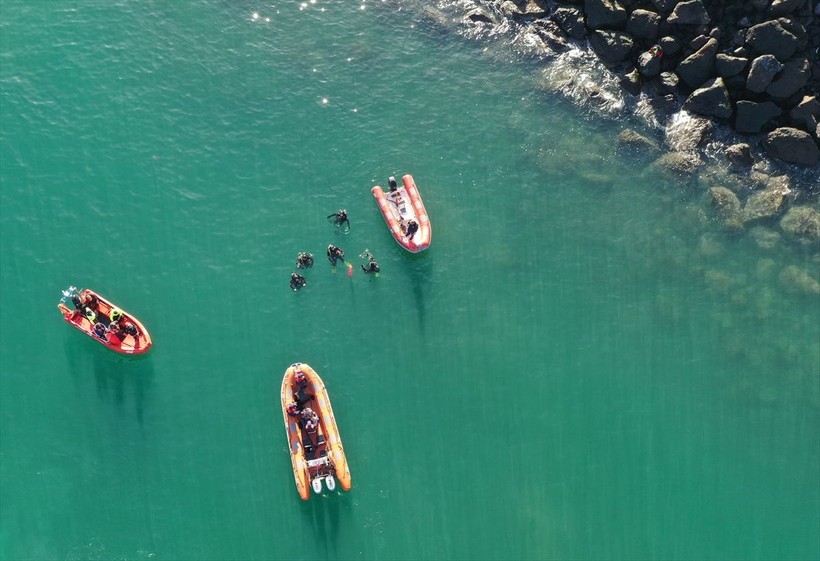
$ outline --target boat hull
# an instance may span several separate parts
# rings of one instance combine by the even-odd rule
[[[386,192],[378,185],[371,190],[387,226],[397,243],[409,252],[418,253],[428,248],[431,242],[432,232],[430,220],[413,178],[409,173],[402,177],[402,185],[395,190]],[[402,229],[402,224],[409,220],[414,220],[419,226],[418,230],[411,236],[407,236]]]
[[[295,400],[295,377],[297,370],[302,371],[307,379],[307,389],[314,397],[308,404],[319,417],[319,432],[324,439],[328,459],[332,462],[335,478],[346,492],[351,489],[351,477],[344,450],[329,397],[323,381],[313,368],[304,363],[293,363],[286,371],[283,378],[280,397],[295,483],[300,496],[303,500],[309,500],[315,474],[306,455],[304,443],[305,433],[297,419],[287,413],[288,405]]]
[[[101,321],[107,325],[110,312],[115,308],[121,310],[126,318],[137,328],[138,332],[136,337],[127,334],[121,341],[115,334],[108,334],[106,340],[96,336],[93,331],[93,324],[77,310],[72,310],[62,301],[58,303],[58,307],[65,321],[107,348],[118,353],[128,355],[137,355],[146,353],[152,346],[151,336],[144,326],[136,317],[92,290],[87,289],[78,293],[82,298],[87,294],[93,294],[99,302],[98,315]]]

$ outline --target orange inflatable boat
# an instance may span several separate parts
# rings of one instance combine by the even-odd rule
[[[324,484],[328,491],[335,491],[337,481],[346,492],[351,489],[351,477],[342,443],[328,395],[322,379],[308,364],[294,362],[285,372],[281,389],[281,403],[296,486],[301,498],[308,501],[311,491],[318,494],[322,492]]]
[[[72,286],[62,292],[62,297],[58,304],[58,308],[67,322],[101,344],[113,351],[123,354],[141,354],[147,352],[152,345],[150,334],[136,317],[120,308],[90,289],[80,290]],[[75,309],[71,309],[65,304],[70,298]]]
[[[407,174],[402,177],[403,184],[399,186],[394,178],[390,177],[388,181],[389,189],[386,193],[379,185],[373,187],[371,191],[376,200],[383,217],[388,227],[397,243],[412,253],[418,253],[428,248],[431,242],[431,223],[415,183],[411,175]]]

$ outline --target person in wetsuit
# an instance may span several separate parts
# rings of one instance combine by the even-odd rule
[[[297,257],[296,264],[299,269],[310,268],[314,265],[314,260],[313,255],[307,252],[300,252]]]
[[[350,230],[350,224],[348,216],[346,209],[340,209],[340,210],[327,216],[328,219],[333,218],[335,225],[339,228],[344,228],[346,232]]]
[[[308,283],[305,277],[301,275],[294,272],[291,276],[290,283],[290,288],[294,291],[298,291]]]
[[[327,247],[327,257],[334,269],[338,261],[340,260],[345,263],[344,254],[344,250],[331,244]]]

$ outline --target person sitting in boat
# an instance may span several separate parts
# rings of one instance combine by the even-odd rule
[[[294,375],[294,379],[297,385],[297,387],[302,388],[307,385],[307,380],[304,372],[300,370],[296,370]]]
[[[300,252],[297,257],[296,264],[299,269],[310,268],[313,266],[314,260],[313,255],[307,252]]]
[[[107,335],[108,331],[105,325],[100,322],[96,322],[93,327],[93,334],[103,340],[107,342]]]
[[[117,308],[113,308],[109,314],[109,318],[112,323],[117,322],[124,318],[122,311]]]
[[[327,257],[333,267],[335,268],[337,261],[341,260],[343,262],[345,261],[344,256],[344,250],[331,244],[327,247]]]
[[[340,209],[340,210],[327,216],[328,219],[333,218],[335,225],[339,228],[344,227],[346,232],[350,230],[350,224],[347,213],[346,209]]]
[[[398,189],[398,185],[396,180],[395,177],[391,176],[388,179],[388,183],[390,192],[396,191]]]
[[[118,323],[121,327],[125,334],[130,335],[136,339],[138,338],[139,332],[137,328],[133,323],[129,321],[123,316],[122,316]]]
[[[310,408],[305,408],[302,412],[302,418],[304,427],[309,433],[314,432],[318,429],[318,423],[319,419],[317,414]]]
[[[300,409],[298,404],[296,401],[292,401],[287,407],[287,411],[288,415],[293,416],[295,417],[300,415]]]
[[[82,310],[83,310],[82,314],[92,324],[96,323],[97,317],[97,312],[90,308],[83,306]]]
[[[292,273],[290,281],[290,286],[293,291],[298,291],[308,283],[305,277],[296,273]]]

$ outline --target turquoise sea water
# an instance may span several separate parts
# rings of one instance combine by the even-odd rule
[[[729,236],[705,211],[698,191],[664,177],[612,148],[621,123],[596,123],[534,87],[532,63],[513,64],[423,18],[414,2],[27,2],[0,3],[0,560],[442,559],[820,559],[820,300],[793,289],[783,271],[797,269],[818,278],[817,248],[798,248],[781,239],[768,250],[748,236]],[[350,463],[354,489],[301,502],[293,483],[278,395],[284,369],[294,361],[310,362],[326,382]],[[68,284],[94,288],[143,320],[156,342],[149,355],[137,360],[117,357],[64,323],[54,306]],[[405,253],[392,240],[369,193],[372,185],[412,172],[433,222],[433,245],[419,256]],[[358,254],[369,247],[382,266],[380,278],[333,273],[322,255],[328,243],[340,245],[358,268]],[[300,249],[317,255],[305,289],[293,294],[287,280]],[[341,235],[324,217],[342,206],[351,214],[352,230]]]

